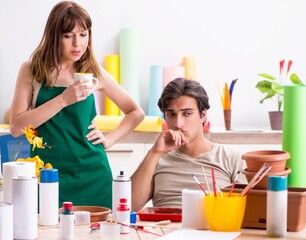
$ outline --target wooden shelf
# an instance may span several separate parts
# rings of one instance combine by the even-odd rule
[[[204,133],[206,138],[213,142],[219,143],[230,144],[282,144],[282,131],[263,131],[257,132],[247,131],[243,132],[239,131],[226,131],[212,130],[212,131]],[[133,132],[123,139],[118,143],[153,143],[158,136],[160,132]]]

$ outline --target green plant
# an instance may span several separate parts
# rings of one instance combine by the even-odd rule
[[[292,64],[292,60],[289,60],[287,64],[287,70],[285,74],[284,74],[283,70],[284,68],[285,60],[281,60],[283,61],[280,61],[280,68],[279,77],[277,80],[275,77],[265,73],[263,73],[257,74],[261,77],[265,79],[259,81],[256,86],[257,89],[264,94],[266,96],[258,101],[262,103],[267,99],[271,99],[276,101],[277,105],[277,111],[281,111],[283,103],[284,87],[288,75]],[[296,73],[294,73],[290,75],[290,79],[291,83],[298,85],[303,85],[302,81],[299,78]]]

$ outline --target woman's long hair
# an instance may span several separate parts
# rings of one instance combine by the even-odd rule
[[[70,1],[62,1],[54,6],[49,15],[41,42],[31,56],[31,71],[35,80],[41,83],[45,80],[47,86],[52,86],[52,77],[56,79],[59,75],[59,72],[61,68],[62,46],[62,38],[64,34],[73,30],[76,25],[77,25],[89,31],[89,42],[86,51],[81,58],[75,64],[76,72],[91,72],[96,78],[102,79],[102,75],[98,64],[93,52],[92,41],[92,31],[91,33],[92,22],[90,17],[86,10],[85,10],[77,3]],[[55,72],[54,76],[51,75]]]

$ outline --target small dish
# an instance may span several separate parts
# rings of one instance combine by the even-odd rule
[[[172,222],[181,222],[182,218],[182,209],[180,208],[165,208],[151,207],[147,207],[137,212],[138,215],[140,220],[143,221],[158,221],[169,220]]]

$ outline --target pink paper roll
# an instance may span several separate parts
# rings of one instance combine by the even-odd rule
[[[95,101],[96,111],[97,115],[103,114],[103,98],[104,100],[103,94],[99,91],[95,91],[94,94]]]
[[[164,67],[163,70],[163,87],[165,87],[168,83],[176,78],[180,77],[184,78],[185,76],[185,67],[183,66],[170,66],[168,67]]]

